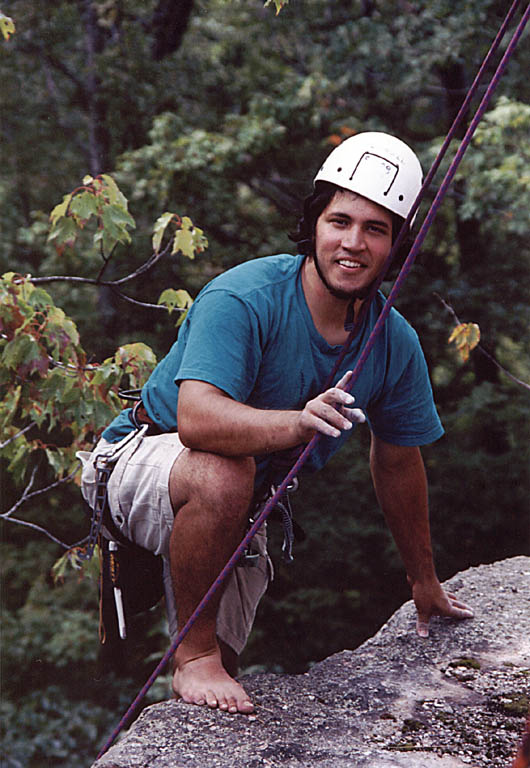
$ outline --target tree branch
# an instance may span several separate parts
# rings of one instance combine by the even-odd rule
[[[109,284],[112,285],[120,285],[146,273],[148,271],[162,258],[166,256],[169,252],[171,244],[171,240],[162,251],[156,252],[151,255],[144,264],[139,267],[132,273]]]
[[[165,305],[159,304],[154,304],[140,301],[126,295],[119,290],[114,287],[116,286],[111,286],[114,294],[120,298],[128,302],[141,307],[159,310],[168,311],[168,309]],[[180,312],[184,311],[184,308],[174,307],[173,309]]]
[[[83,283],[93,285],[112,287],[118,286],[130,281],[144,274],[148,271],[162,258],[169,252],[171,241],[164,250],[152,254],[147,261],[131,273],[122,278],[116,280],[108,281],[101,280],[99,276],[96,278],[63,275],[45,276],[38,277],[30,276],[30,281],[35,284],[40,284],[60,281],[65,282]]]
[[[30,499],[49,491],[56,487],[68,482],[75,476],[79,470],[79,466],[76,467],[68,476],[64,477],[45,487],[35,491],[31,491],[39,464],[36,464],[32,471],[30,479],[20,498],[18,500],[10,509],[5,512],[0,514],[0,518],[5,519],[10,519],[11,514],[15,512],[23,504]]]
[[[66,544],[57,538],[46,529],[36,524],[15,518],[5,518],[10,522],[31,528],[32,529],[44,534],[55,543],[67,550],[83,544],[88,540],[88,536],[79,541],[72,544]]]
[[[31,422],[31,423],[14,435],[12,436],[2,443],[0,443],[0,450],[6,447],[12,442],[24,434],[37,424],[35,422]]]
[[[497,361],[493,356],[489,353],[479,344],[476,348],[484,355],[503,373],[514,382],[526,389],[530,391],[530,385],[527,383],[517,378],[501,365]],[[434,292],[434,294],[452,316],[456,325],[460,325],[461,321],[458,317],[452,306],[445,301],[438,293]]]
[[[14,512],[28,500],[51,490],[60,485],[69,482],[79,470],[79,465],[67,476],[58,480],[51,484],[35,491],[31,491],[39,465],[38,462],[33,468],[30,479],[19,500],[8,510],[0,515],[0,519],[30,528],[44,534],[55,543],[66,549],[70,549],[76,546],[79,546],[87,541],[88,536],[77,542],[72,544],[68,544],[64,543],[43,527],[34,523],[16,518],[10,517]]]

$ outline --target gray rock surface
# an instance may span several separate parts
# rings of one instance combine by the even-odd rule
[[[355,650],[335,654],[302,675],[249,674],[243,680],[257,707],[254,716],[233,716],[172,700],[148,707],[124,736],[92,768],[276,768],[401,768],[507,768],[523,732],[530,694],[530,557],[521,556],[464,571],[445,583],[446,588],[474,607],[475,619],[462,622],[434,618],[428,640],[415,636],[415,611],[411,601],[400,608],[375,636]]]

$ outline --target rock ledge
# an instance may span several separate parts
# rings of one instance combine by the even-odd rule
[[[530,557],[521,556],[460,572],[444,585],[474,607],[475,619],[463,623],[434,618],[429,639],[421,640],[414,633],[414,607],[411,601],[400,608],[375,636],[355,650],[335,654],[302,675],[248,675],[243,682],[258,708],[254,716],[232,716],[170,700],[148,707],[121,740],[94,764],[93,768],[259,768],[402,768],[506,768],[523,732],[530,696]]]

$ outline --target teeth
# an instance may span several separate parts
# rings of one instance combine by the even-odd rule
[[[351,268],[356,268],[364,266],[360,263],[356,261],[344,260],[339,260],[339,262],[338,263],[344,266]]]

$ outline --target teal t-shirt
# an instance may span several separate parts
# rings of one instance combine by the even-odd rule
[[[320,393],[342,348],[328,343],[315,328],[303,291],[300,270],[304,257],[283,254],[245,262],[214,279],[200,292],[181,327],[177,341],[153,372],[142,391],[142,399],[149,415],[163,431],[177,431],[178,382],[188,379],[204,381],[214,385],[236,400],[261,409],[302,409],[307,401]],[[444,433],[435,408],[426,364],[416,332],[396,310],[392,309],[352,391],[356,406],[365,410],[372,432],[386,442],[406,446],[420,446],[434,441]],[[362,328],[355,338],[334,383],[348,370],[353,369],[386,299],[380,292],[370,307]],[[353,432],[353,428],[337,438],[321,437],[304,470],[319,470]],[[112,442],[120,439],[133,428],[129,416],[130,409],[126,409],[106,429],[102,436]],[[264,478],[270,457],[257,457],[257,483]]]

